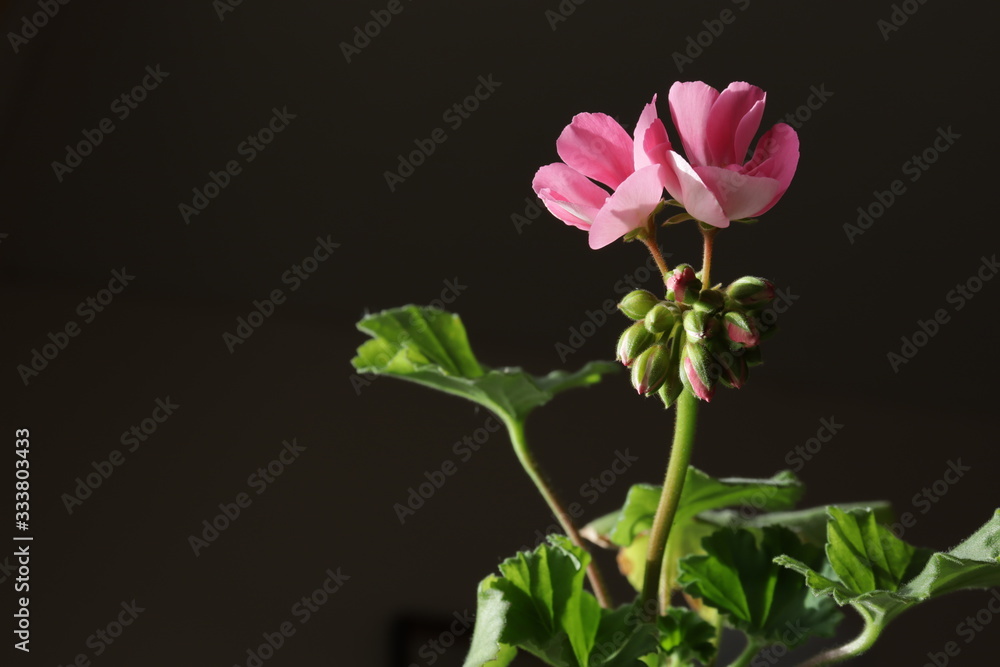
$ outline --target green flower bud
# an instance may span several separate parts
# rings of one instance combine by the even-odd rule
[[[742,306],[762,306],[772,301],[775,295],[775,289],[772,283],[762,278],[750,276],[739,278],[727,287],[727,294],[733,301]]]
[[[627,328],[622,334],[619,339],[617,350],[617,359],[627,367],[631,366],[634,360],[644,351],[655,342],[656,336],[648,331],[642,321],[639,321]]]
[[[683,326],[689,340],[694,341],[700,341],[705,340],[714,336],[718,328],[719,324],[717,320],[705,312],[697,310],[689,310],[684,312],[683,317]]]
[[[667,378],[671,365],[671,357],[668,347],[662,344],[655,344],[650,347],[640,354],[632,366],[632,383],[639,394],[651,395],[659,390]]]
[[[724,329],[727,337],[736,347],[756,347],[760,341],[760,335],[754,320],[743,313],[736,311],[725,312],[724,319]]]
[[[676,320],[680,313],[679,308],[674,304],[664,301],[662,301],[653,306],[647,313],[643,321],[647,330],[655,334],[663,333],[668,331],[673,327]]]
[[[677,399],[683,389],[683,383],[680,373],[680,363],[685,337],[684,332],[678,329],[675,333],[665,344],[670,349],[671,363],[665,381],[657,393],[666,408],[670,407]]]
[[[685,345],[681,363],[681,377],[684,384],[695,396],[704,401],[710,401],[714,394],[718,373],[713,371],[714,360],[707,346],[702,343],[689,342]]]
[[[643,319],[651,308],[659,302],[659,299],[652,293],[646,290],[638,289],[627,294],[618,305],[618,308],[628,317],[633,320],[639,320]]]
[[[709,313],[715,312],[722,309],[725,304],[725,296],[721,291],[712,289],[707,289],[701,291],[696,302],[694,304],[694,309],[704,312]]]

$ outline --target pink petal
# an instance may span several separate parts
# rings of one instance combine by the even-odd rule
[[[662,164],[665,151],[670,150],[671,146],[663,122],[657,117],[656,104],[656,95],[654,95],[652,101],[644,107],[636,126],[634,134],[634,147],[633,151],[635,168],[639,169],[654,164]]]
[[[652,165],[636,171],[621,184],[597,215],[590,230],[589,241],[591,249],[599,249],[611,243],[632,230],[644,226],[650,215],[662,199],[663,189],[661,174],[662,166]]]
[[[607,192],[575,170],[562,163],[554,163],[540,168],[533,179],[532,186],[537,195],[542,199],[545,206],[553,215],[564,222],[582,229],[589,229],[594,218],[609,196]]]
[[[799,158],[799,139],[794,129],[782,122],[769,129],[758,143],[753,158],[743,167],[746,174],[753,176],[762,176],[775,179],[779,184],[779,188],[772,200],[755,215],[760,215],[774,206],[787,189],[796,171]]]
[[[616,188],[634,171],[633,142],[626,131],[613,119],[605,114],[583,113],[575,116],[570,124],[562,132],[556,142],[557,153],[566,164],[588,177],[605,184],[612,188]]]
[[[763,90],[744,82],[736,82],[729,85],[718,97],[713,104],[708,116],[706,132],[710,151],[711,162],[704,163],[718,166],[726,166],[730,164],[742,164],[753,137],[757,132],[763,112],[766,96]]]
[[[671,87],[668,97],[671,115],[680,137],[688,161],[693,165],[704,165],[710,163],[710,152],[707,140],[707,123],[713,104],[719,96],[718,91],[702,82],[675,82]]]
[[[722,207],[728,220],[732,220],[755,216],[768,206],[780,189],[780,183],[774,179],[756,176],[749,176],[739,171],[715,167],[694,167],[695,170],[707,187],[711,190]]]
[[[715,195],[707,186],[693,167],[674,151],[668,151],[667,156],[668,160],[665,165],[666,173],[663,178],[664,186],[673,198],[682,203],[689,214],[699,220],[720,228],[728,227],[730,221]]]

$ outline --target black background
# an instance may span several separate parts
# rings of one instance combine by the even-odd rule
[[[11,2],[4,12],[0,104],[0,269],[3,285],[3,435],[12,449],[14,428],[30,428],[32,488],[31,657],[5,646],[4,664],[65,665],[84,652],[98,665],[243,665],[264,634],[291,620],[297,631],[265,665],[429,665],[417,647],[445,630],[450,614],[474,609],[475,583],[552,523],[500,433],[465,463],[451,449],[488,418],[469,404],[390,379],[358,380],[348,361],[364,338],[353,325],[366,312],[453,295],[481,361],[542,372],[611,356],[623,317],[600,327],[564,364],[557,349],[646,257],[638,244],[589,251],[584,234],[546,215],[518,228],[511,215],[525,215],[534,170],[557,159],[554,140],[576,112],[605,111],[631,129],[644,103],[658,92],[662,117],[673,80],[751,81],[769,92],[763,129],[799,110],[802,161],[789,192],[758,225],[728,229],[718,237],[714,275],[725,282],[747,273],[766,275],[797,297],[746,390],[720,392],[701,412],[695,464],[715,475],[769,476],[830,417],[844,428],[801,469],[809,504],[885,498],[918,518],[905,539],[947,549],[987,520],[997,503],[995,472],[996,280],[958,310],[946,295],[996,253],[995,6],[969,2],[909,2],[912,15],[886,38],[877,23],[894,12],[890,2],[562,2],[553,2],[457,3],[402,0],[402,11],[348,62],[341,48],[387,3],[244,2],[220,16],[212,2],[124,3],[68,3],[15,52],[6,36],[40,8],[35,2]],[[624,374],[561,398],[532,418],[528,432],[563,496],[584,503],[587,521],[617,507],[631,483],[660,481],[672,423],[653,400],[636,400]],[[924,665],[951,640],[961,649],[949,664],[992,665],[998,648],[992,626],[967,645],[955,626],[987,605],[988,594],[976,591],[937,601],[898,620],[860,665]],[[156,398],[181,406],[70,515],[62,497],[121,445],[120,434],[151,415]],[[392,506],[449,458],[459,470],[402,526]],[[276,287],[288,300],[231,354],[221,337]],[[187,538],[246,490],[254,502],[196,558]],[[187,225],[177,207],[234,158],[243,170]],[[393,192],[383,174],[440,126],[448,138]],[[350,578],[307,623],[299,624],[290,609],[339,567]],[[951,319],[896,373],[886,358],[942,307]],[[640,460],[591,505],[578,490],[626,448]],[[259,496],[246,481],[292,438],[307,449]],[[17,371],[71,319],[81,332],[26,385]],[[843,228],[898,178],[906,190],[853,244]],[[86,641],[132,599],[146,610],[98,657]],[[280,276],[312,251],[319,236],[341,245],[294,293]],[[136,278],[89,324],[75,310],[123,267]],[[251,163],[236,147],[284,107],[296,117]],[[59,181],[51,166],[108,116],[116,128]],[[142,81],[148,66],[170,73],[125,120],[115,116],[110,103]],[[441,115],[474,91],[480,75],[501,84],[458,129]],[[902,166],[949,128],[960,137],[914,182]],[[912,500],[958,460],[971,469],[924,513]],[[683,225],[660,237],[673,262],[698,260],[699,237]],[[700,35],[707,47],[680,71],[674,57]],[[435,664],[461,664],[467,632]],[[735,17],[716,37],[705,31],[725,8]],[[818,109],[803,109],[815,86],[833,93]],[[4,571],[3,597],[13,604],[12,576]]]

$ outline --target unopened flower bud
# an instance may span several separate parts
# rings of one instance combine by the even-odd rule
[[[650,309],[646,314],[643,321],[647,330],[655,334],[663,333],[668,331],[673,327],[677,317],[679,316],[679,310],[676,304],[665,302],[659,302]]]
[[[687,264],[680,264],[671,272],[667,278],[666,285],[669,291],[673,293],[675,301],[689,304],[693,304],[701,290],[702,286],[701,282],[697,277],[692,267]]]
[[[681,377],[680,364],[685,337],[683,331],[677,331],[665,344],[670,350],[670,367],[665,380],[657,393],[663,403],[665,408],[669,408],[677,399],[684,387]]]
[[[751,348],[757,346],[760,341],[760,335],[753,319],[743,313],[736,311],[731,311],[724,314],[724,325],[726,336],[731,342],[740,347],[744,347]]]
[[[728,387],[738,389],[744,385],[748,376],[748,366],[743,354],[743,350],[733,351],[722,347],[713,351],[713,355],[719,370],[719,380]]]
[[[654,294],[646,290],[638,289],[627,294],[617,306],[625,315],[633,320],[640,320],[644,318],[650,309],[660,301]]]
[[[711,289],[707,289],[701,291],[697,299],[694,304],[694,309],[704,312],[709,313],[715,312],[723,308],[725,301],[725,297],[721,291]]]
[[[671,364],[671,357],[668,347],[662,344],[654,344],[637,357],[632,367],[632,383],[638,393],[649,396],[659,390],[666,380]]]
[[[742,306],[758,306],[768,304],[775,297],[775,288],[771,282],[759,277],[748,276],[738,279],[727,287],[727,294],[733,301]]]
[[[713,367],[713,360],[710,352],[704,344],[688,342],[685,346],[682,360],[681,377],[684,384],[696,397],[707,402],[713,397],[715,388],[716,375],[712,373]]]
[[[637,357],[651,345],[655,342],[655,335],[649,332],[642,321],[639,321],[627,328],[622,334],[619,339],[617,350],[617,359],[626,366],[630,366]]]
[[[718,322],[716,319],[704,312],[696,310],[689,310],[684,312],[683,317],[683,327],[690,341],[700,341],[705,340],[714,336],[718,327]]]

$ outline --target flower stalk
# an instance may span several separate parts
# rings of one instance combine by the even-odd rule
[[[573,521],[540,467],[529,447],[522,422],[504,419],[514,449],[520,463],[546,502],[566,534],[574,545],[584,550],[589,551]],[[587,575],[596,598],[603,608],[611,608],[613,604],[602,575],[595,561],[591,560],[587,569]]]
[[[666,546],[678,507],[693,448],[697,409],[697,398],[686,388],[681,393],[675,404],[677,413],[673,441],[662,492],[652,524],[647,552],[643,584],[639,604],[639,608],[649,621],[656,616],[652,611],[658,608],[657,599]],[[669,604],[669,600],[665,600],[664,605]]]

